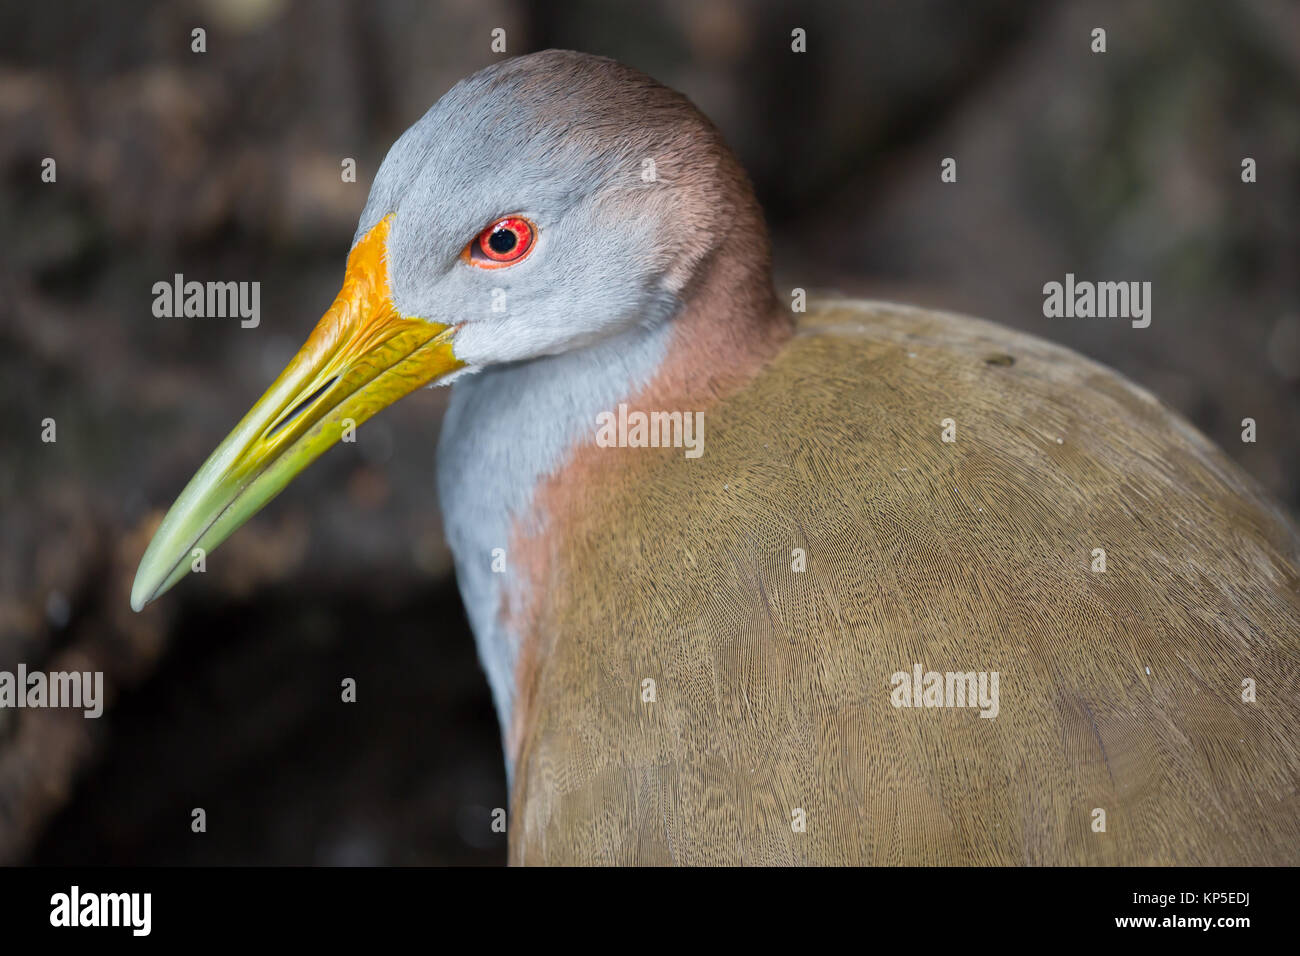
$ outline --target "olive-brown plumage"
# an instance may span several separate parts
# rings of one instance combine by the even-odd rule
[[[585,456],[581,497],[555,490],[533,630],[541,644],[528,674],[510,830],[512,860],[522,863],[1227,864],[1295,863],[1299,857],[1300,538],[1249,477],[1175,414],[1112,372],[1065,349],[973,319],[873,303],[835,302],[817,308],[755,380],[707,412],[707,454],[691,462],[674,449]],[[917,664],[939,671],[999,671],[1000,712],[991,720],[970,709],[894,708],[889,676]],[[956,442],[943,442],[941,419],[955,420]],[[1093,572],[1093,548],[1106,549],[1106,571]],[[792,571],[794,548],[806,553],[806,571]],[[1257,701],[1243,702],[1244,680],[1255,681]],[[1094,831],[1095,809],[1105,810],[1105,832]],[[805,833],[793,827],[796,809],[806,813]]]

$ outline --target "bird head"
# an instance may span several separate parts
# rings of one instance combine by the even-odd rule
[[[189,572],[195,549],[211,552],[347,431],[416,389],[496,364],[524,361],[578,349],[641,325],[663,322],[674,316],[726,244],[743,270],[766,276],[770,252],[761,214],[742,169],[710,122],[680,95],[614,60],[563,51],[545,51],[496,64],[458,83],[397,140],[379,168],[353,240],[341,291],[293,360],[194,476],[168,512],[143,556],[132,590],[131,606],[138,611]]]

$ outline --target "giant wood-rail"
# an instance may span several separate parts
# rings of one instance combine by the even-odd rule
[[[766,225],[745,174],[712,125],[684,97],[609,59],[553,50],[501,62],[459,83],[397,141],[379,169],[353,241],[342,291],[295,359],[183,490],[143,557],[131,600],[138,610],[189,571],[191,549],[217,546],[343,433],[418,386],[455,381],[438,451],[437,487],[462,594],[498,711],[511,782],[510,857],[515,863],[1244,864],[1297,862],[1300,843],[1300,536],[1252,479],[1175,413],[1113,372],[1064,348],[983,321],[868,301],[819,301],[797,318],[773,290]],[[929,672],[1000,678],[996,713],[930,694]],[[897,677],[925,670],[926,698],[901,707]],[[699,420],[693,451],[678,431]]]

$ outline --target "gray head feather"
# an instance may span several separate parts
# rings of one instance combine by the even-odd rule
[[[388,213],[395,213],[388,248],[394,302],[403,313],[453,325],[467,323],[456,338],[455,353],[473,367],[559,353],[664,317],[677,307],[682,290],[725,231],[735,164],[712,125],[683,97],[615,61],[564,51],[548,51],[501,62],[459,82],[395,143],[380,168],[358,227],[357,239]],[[497,218],[521,213],[538,225],[537,245],[526,259],[507,269],[468,268],[459,256],[468,242]],[[654,179],[642,175],[653,162]]]

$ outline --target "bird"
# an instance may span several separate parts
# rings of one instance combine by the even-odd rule
[[[178,495],[143,554],[130,599],[137,612],[187,575],[195,549],[211,552],[343,434],[421,386],[451,385],[433,477],[461,595],[499,721],[509,789],[508,861],[528,865],[931,865],[1294,864],[1300,860],[1300,532],[1253,478],[1155,396],[1081,354],[989,321],[885,302],[816,295],[798,312],[775,291],[769,231],[747,175],[715,125],[684,96],[614,59],[553,49],[499,61],[457,83],[395,142],[378,169],[353,239],[341,291],[297,355]]]

